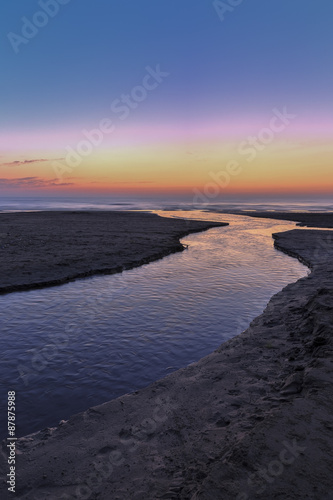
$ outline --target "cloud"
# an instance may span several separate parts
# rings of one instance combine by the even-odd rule
[[[51,159],[45,159],[41,158],[43,159],[37,159],[23,160],[18,160],[1,164],[1,166],[9,166],[11,167],[23,165],[33,163],[45,162],[49,161],[60,160],[64,160],[64,158]]]
[[[60,187],[73,185],[75,184],[70,182],[64,183],[60,183],[55,179],[48,180],[37,177],[24,177],[22,178],[16,178],[12,179],[4,178],[0,178],[0,187],[13,188],[23,187],[32,188],[47,188],[57,186],[55,187]]]
[[[150,184],[154,182],[152,181],[137,181],[133,180],[135,181],[115,181],[111,183],[113,184]]]

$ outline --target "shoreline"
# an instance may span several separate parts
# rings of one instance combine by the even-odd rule
[[[53,286],[57,286],[80,279],[98,275],[114,274],[146,264],[172,254],[187,249],[178,241],[189,234],[228,225],[223,223],[165,218],[154,214],[147,213],[108,211],[41,211],[33,212],[0,213],[0,294],[37,289]]]
[[[332,471],[333,415],[332,391],[333,367],[330,357],[332,350],[333,245],[330,231],[291,230],[273,235],[277,248],[309,264],[312,274],[289,285],[272,297],[263,313],[252,322],[246,331],[223,344],[215,351],[197,362],[175,372],[143,389],[89,409],[52,428],[18,439],[18,488],[16,498],[34,499],[69,498],[139,500],[174,499],[186,500],[231,499],[239,500],[277,498],[330,500],[333,489]],[[2,470],[6,470],[4,441],[0,461]]]
[[[222,214],[227,213],[252,217],[263,218],[292,221],[296,222],[298,227],[327,228],[333,228],[333,212],[317,212],[313,213],[307,212],[273,212],[261,211],[251,212],[244,210],[225,210],[227,211],[214,210],[214,211]]]

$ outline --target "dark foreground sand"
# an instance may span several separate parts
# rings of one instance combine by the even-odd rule
[[[126,395],[77,415],[53,429],[47,429],[17,441],[17,498],[33,500],[52,499],[151,500],[161,499],[214,500],[277,499],[281,500],[306,499],[326,500],[333,499],[333,365],[332,361],[333,289],[333,234],[329,232],[293,230],[274,236],[277,246],[311,265],[311,274],[286,288],[272,298],[263,314],[253,321],[245,332],[220,346],[215,352],[197,362],[168,376],[133,394]],[[6,471],[7,448],[3,442],[0,458],[1,471]]]
[[[49,212],[0,213],[0,294],[15,291],[57,285],[76,279],[97,274],[109,274],[132,268],[184,249],[179,240],[184,235],[225,224],[210,222],[162,218],[154,214],[127,212],[57,212]]]

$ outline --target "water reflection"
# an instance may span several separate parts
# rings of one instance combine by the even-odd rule
[[[252,319],[262,311],[270,297],[284,286],[307,274],[307,269],[297,261],[275,250],[271,234],[296,227],[294,223],[201,212],[161,212],[167,216],[181,216],[229,222],[231,226],[213,229],[186,237],[182,242],[190,245],[187,250],[142,267],[116,275],[85,279],[58,287],[6,295],[0,298],[0,316],[1,398],[10,390],[17,390],[18,414],[18,436],[55,424],[72,414],[144,386],[174,370],[199,359],[215,349],[224,341],[245,329]],[[5,435],[6,424],[3,419],[0,432]]]

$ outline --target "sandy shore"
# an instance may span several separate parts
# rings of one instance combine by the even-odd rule
[[[92,211],[82,212],[48,212],[0,213],[0,294],[9,292],[56,285],[84,277],[100,274],[110,274],[132,268],[184,249],[179,240],[187,234],[226,224],[210,222],[164,218],[148,213]]]
[[[296,221],[299,226],[313,227],[324,228],[333,228],[333,213],[320,213],[288,212],[261,212],[259,211],[253,212],[238,210],[240,211],[225,211],[226,213],[230,213],[249,216],[254,217],[276,219],[292,221]]]
[[[32,500],[45,499],[147,500],[168,499],[192,500],[299,499],[329,500],[333,498],[333,402],[332,393],[333,371],[332,357],[333,291],[333,239],[330,232],[293,230],[274,236],[276,245],[282,250],[301,259],[311,265],[311,274],[286,288],[271,299],[263,314],[254,320],[245,332],[220,346],[216,351],[197,362],[168,376],[133,394],[126,395],[77,415],[53,428],[17,440],[17,498]],[[8,452],[4,442],[0,459],[1,470],[6,471]],[[1,478],[4,487],[4,472]]]

